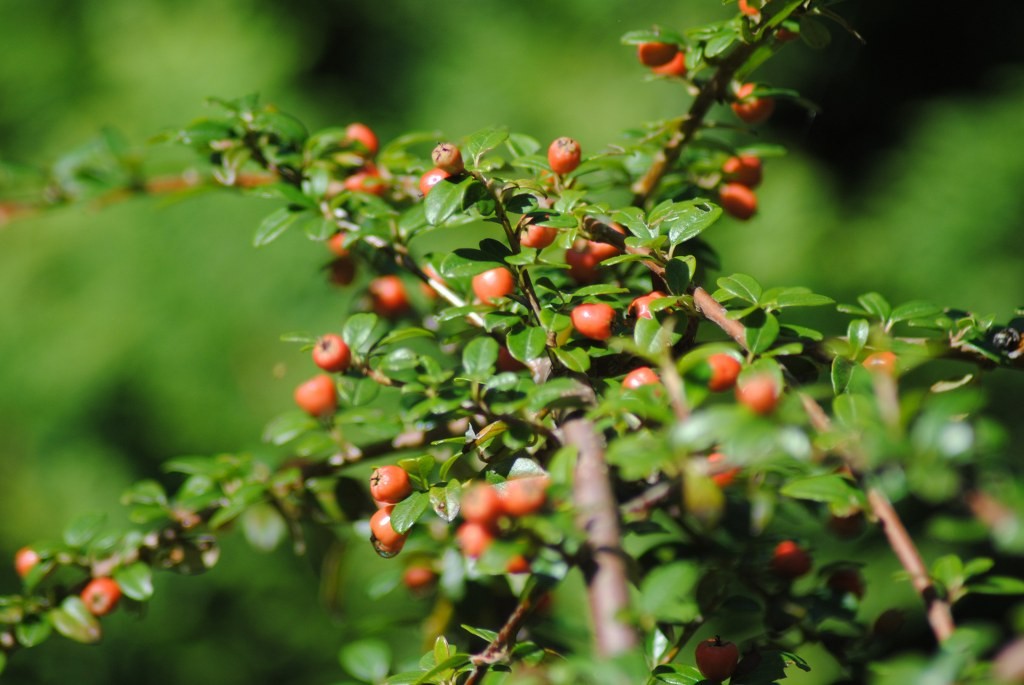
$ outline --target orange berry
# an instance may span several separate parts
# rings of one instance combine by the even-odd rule
[[[752,155],[740,155],[728,158],[722,168],[723,173],[728,180],[744,185],[752,189],[757,187],[762,182],[762,163],[759,157]]]
[[[543,476],[530,476],[506,481],[504,487],[500,492],[502,507],[505,513],[514,517],[522,516],[536,512],[543,506],[546,500],[546,490],[549,480]]]
[[[345,143],[356,142],[363,146],[370,156],[375,156],[379,148],[379,143],[376,135],[369,127],[361,123],[352,123],[346,129]]]
[[[405,586],[411,590],[417,591],[426,589],[434,584],[437,578],[437,574],[430,568],[425,566],[411,566],[404,570],[402,581]]]
[[[424,173],[419,180],[419,189],[425,197],[433,187],[445,179],[451,177],[450,173],[440,168],[434,168]]]
[[[553,141],[550,145],[548,151],[548,161],[553,172],[563,175],[570,173],[578,167],[581,161],[581,149],[579,143],[572,138],[563,136]]]
[[[741,384],[736,385],[735,390],[736,397],[739,402],[758,414],[770,414],[777,406],[779,395],[779,389],[774,378],[766,374],[762,374],[750,378]]]
[[[375,501],[395,504],[403,500],[411,494],[412,488],[408,472],[396,465],[385,465],[375,469],[370,478],[370,493]]]
[[[469,558],[477,558],[488,548],[495,538],[489,527],[479,523],[473,522],[465,522],[457,529],[456,534],[458,543],[464,555]]]
[[[671,60],[664,64],[651,69],[652,73],[664,76],[684,77],[687,75],[686,56],[684,52],[680,50]]]
[[[315,364],[322,369],[329,372],[343,372],[349,368],[351,361],[351,351],[349,347],[339,335],[333,334],[325,334],[318,339],[312,353],[312,357]]]
[[[15,569],[18,575],[23,578],[27,576],[30,571],[39,563],[40,558],[37,552],[29,547],[24,547],[15,552],[14,564]]]
[[[872,372],[882,373],[889,376],[896,376],[898,358],[892,351],[882,351],[868,355],[862,362],[863,367]]]
[[[81,598],[89,612],[96,616],[101,616],[111,613],[116,607],[122,594],[119,584],[111,578],[101,577],[92,579],[82,591]]]
[[[588,338],[601,341],[606,340],[612,336],[611,326],[615,316],[615,310],[609,305],[604,303],[580,304],[572,310],[570,317],[574,328],[582,335]]]
[[[509,296],[515,289],[515,280],[513,275],[507,268],[497,267],[475,275],[472,280],[472,287],[475,294],[484,304],[493,305],[497,299]]]
[[[299,407],[314,417],[323,417],[333,413],[337,408],[337,393],[334,381],[330,376],[322,374],[310,379],[299,385],[294,392],[294,400]]]
[[[409,300],[403,283],[399,277],[394,275],[386,275],[373,279],[370,283],[368,288],[372,301],[374,311],[379,315],[388,318],[396,318],[409,311]]]
[[[349,251],[344,245],[347,234],[343,232],[338,232],[331,236],[326,242],[328,249],[338,257],[346,257],[349,255]]]
[[[767,97],[762,98],[750,97],[755,88],[755,84],[748,83],[740,86],[736,92],[737,99],[730,105],[734,112],[740,119],[749,124],[758,124],[768,119],[774,111],[775,103],[773,98]]]
[[[742,368],[742,364],[732,355],[725,353],[718,353],[708,356],[707,363],[712,373],[708,383],[709,390],[716,392],[727,390],[733,387]]]
[[[465,168],[461,152],[457,146],[452,143],[444,142],[438,144],[432,152],[432,160],[436,167],[450,174],[457,174],[462,172]]]
[[[460,513],[465,521],[482,524],[492,528],[503,512],[502,500],[497,490],[490,484],[481,482],[473,484],[462,492]]]
[[[666,297],[666,294],[660,291],[652,291],[651,293],[635,298],[628,307],[628,313],[633,314],[638,318],[653,318],[653,314],[650,310],[650,303],[657,299]]]
[[[810,554],[793,540],[784,540],[775,547],[771,561],[771,569],[779,576],[788,579],[794,579],[804,575],[809,572],[812,566],[812,560]]]
[[[741,220],[748,220],[757,212],[757,197],[753,190],[747,186],[740,183],[724,183],[719,190],[720,204],[725,212],[734,217]]]
[[[622,382],[622,387],[628,389],[635,389],[645,385],[660,385],[661,382],[656,373],[649,367],[640,367],[628,373]]]
[[[675,56],[679,54],[679,46],[673,43],[653,42],[640,43],[637,47],[637,53],[639,61],[644,65],[648,67],[657,67],[662,66],[670,62]]]
[[[399,533],[394,530],[391,523],[391,516],[394,506],[387,506],[376,511],[372,516],[370,520],[370,527],[373,538],[386,548],[393,549],[402,545],[408,534]]]

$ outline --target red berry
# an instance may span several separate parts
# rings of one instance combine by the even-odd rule
[[[569,266],[569,276],[578,283],[585,284],[592,283],[598,279],[598,272],[597,268],[598,262],[590,250],[586,248],[580,250],[573,248],[569,248],[566,252],[565,258],[566,262]]]
[[[670,61],[662,65],[652,68],[652,73],[665,76],[685,77],[687,73],[686,56],[683,51],[679,51]]]
[[[870,354],[862,362],[863,367],[872,372],[876,372],[895,377],[897,369],[897,357],[892,351],[883,351]]]
[[[739,661],[739,649],[734,643],[721,641],[718,636],[699,642],[695,652],[695,660],[698,669],[704,677],[710,680],[721,682],[731,677],[735,671]]]
[[[738,8],[741,13],[748,16],[757,16],[760,11],[758,8],[750,6],[748,0],[738,0]]]
[[[744,185],[752,189],[757,187],[762,182],[762,163],[759,157],[752,155],[741,155],[728,158],[723,165],[722,170],[726,178],[730,181]]]
[[[750,96],[756,87],[752,82],[740,86],[736,92],[737,99],[731,105],[734,112],[743,121],[750,124],[757,124],[769,119],[774,109],[775,103],[773,98],[768,97],[760,98]]]
[[[661,382],[656,373],[649,367],[639,367],[626,375],[622,382],[622,387],[628,389],[633,389],[638,388],[644,385],[659,385]]]
[[[550,167],[557,174],[568,174],[577,168],[581,161],[581,149],[579,143],[574,139],[567,137],[559,137],[550,144],[548,151],[548,159]]]
[[[355,264],[348,256],[344,257],[339,257],[331,262],[328,266],[328,273],[329,281],[334,284],[340,286],[346,286],[351,284],[354,279],[356,271]]]
[[[432,152],[432,160],[436,167],[450,174],[457,174],[462,172],[465,168],[461,152],[453,143],[444,142],[438,144]]]
[[[863,598],[865,591],[863,579],[859,571],[855,569],[846,568],[834,571],[829,577],[827,581],[827,587],[837,593],[849,593],[853,594],[859,598]]]
[[[650,310],[650,303],[657,299],[666,297],[666,294],[660,291],[652,291],[651,293],[635,298],[629,306],[627,311],[639,318],[653,318],[653,314]]]
[[[343,245],[347,236],[344,232],[338,232],[331,236],[327,241],[327,248],[338,257],[347,257],[349,254],[349,250]]]
[[[506,566],[506,572],[510,574],[517,574],[528,573],[531,567],[528,559],[521,554],[518,554],[509,560]]]
[[[742,220],[748,220],[757,212],[757,199],[755,193],[747,186],[740,183],[727,183],[722,185],[719,191],[720,203],[724,211],[735,218]]]
[[[402,545],[407,535],[395,531],[391,523],[391,516],[394,506],[387,506],[376,511],[372,516],[370,520],[370,527],[373,538],[386,548],[393,549]]]
[[[812,560],[809,553],[792,540],[784,540],[775,547],[771,561],[771,567],[774,573],[783,578],[791,580],[804,575],[809,572],[812,566]]]
[[[502,499],[498,492],[492,485],[485,483],[475,483],[462,492],[460,514],[466,521],[481,524],[492,528],[503,512]]]
[[[799,39],[800,35],[798,32],[792,31],[783,27],[781,27],[776,30],[774,35],[777,41],[781,43],[788,42]]]
[[[409,308],[409,300],[404,285],[399,277],[394,275],[384,275],[371,281],[368,288],[372,301],[374,310],[378,315],[388,318],[395,318],[407,312]]]
[[[351,361],[351,352],[349,347],[339,335],[333,334],[326,334],[318,339],[312,353],[313,362],[322,369],[329,372],[343,372],[348,369]]]
[[[637,51],[638,59],[644,65],[650,67],[657,67],[662,66],[668,63],[679,54],[679,49],[678,45],[672,43],[652,42],[646,42],[638,44]]]
[[[422,175],[419,181],[419,189],[425,197],[435,185],[452,175],[448,172],[439,168],[435,168],[428,171]]]
[[[378,138],[369,127],[361,123],[352,123],[346,129],[345,143],[349,143],[356,142],[363,146],[370,156],[375,156],[379,148]]]
[[[506,372],[517,372],[527,368],[523,363],[513,357],[506,346],[499,347],[497,363],[496,365],[499,371]]]
[[[464,555],[469,558],[477,558],[487,549],[494,540],[494,536],[489,527],[479,523],[471,522],[466,522],[461,524],[456,533],[457,540]]]
[[[437,578],[437,574],[431,569],[425,566],[411,566],[404,570],[402,578],[403,583],[408,589],[416,591],[426,589],[434,584]]]
[[[717,353],[709,356],[707,362],[711,371],[711,376],[708,382],[708,389],[717,393],[733,387],[742,368],[741,363],[734,357],[726,353]]]
[[[613,244],[589,240],[587,242],[587,248],[598,263],[615,256],[621,254],[621,250]],[[628,235],[625,229],[617,223],[608,223],[607,227],[622,235]]]
[[[23,578],[27,576],[30,571],[39,563],[40,558],[37,552],[29,547],[23,547],[17,551],[14,557],[14,567],[19,576]]]
[[[294,400],[299,407],[311,415],[317,417],[323,417],[331,414],[337,409],[337,394],[334,381],[329,375],[318,375],[299,385],[294,392]]]
[[[735,393],[738,401],[756,413],[764,415],[772,412],[778,403],[779,389],[774,378],[766,374],[761,374],[750,378],[735,387]]]
[[[385,465],[375,469],[370,478],[370,493],[374,500],[391,504],[395,504],[405,499],[412,491],[412,485],[407,471],[396,465]]]
[[[715,452],[708,455],[707,460],[709,467],[710,474],[712,479],[720,488],[724,488],[732,484],[741,471],[740,467],[727,467],[728,459],[724,454],[719,452]]]
[[[507,268],[497,267],[475,275],[472,280],[472,287],[475,295],[485,304],[494,304],[494,300],[510,295],[515,290],[515,278]]]
[[[546,500],[546,490],[549,480],[543,476],[531,476],[507,481],[500,493],[503,511],[510,516],[516,517],[534,513],[542,507]]]
[[[387,184],[377,171],[359,171],[347,177],[344,181],[343,185],[346,190],[371,194],[379,196],[384,195],[387,189]]]
[[[520,242],[522,246],[538,249],[542,249],[553,243],[558,234],[558,229],[548,226],[541,226],[531,223],[520,233]]]
[[[115,609],[121,596],[121,589],[117,582],[111,578],[101,577],[92,579],[86,586],[81,594],[81,598],[89,612],[96,616],[102,616],[108,614]]]
[[[611,327],[616,311],[609,305],[604,303],[580,304],[572,310],[570,318],[575,329],[583,336],[596,340],[603,341],[612,336]]]

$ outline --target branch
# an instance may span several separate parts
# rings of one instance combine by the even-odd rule
[[[573,499],[577,514],[577,525],[586,535],[593,566],[588,575],[588,593],[597,654],[603,657],[611,657],[633,649],[638,643],[636,631],[622,619],[629,605],[629,586],[625,556],[622,549],[617,507],[608,474],[603,439],[590,420],[577,418],[567,421],[562,427],[563,444],[575,446],[578,450],[578,458],[573,485]]]
[[[523,624],[536,605],[534,594],[536,590],[536,585],[532,589],[526,591],[515,609],[494,639],[482,652],[469,658],[475,667],[464,685],[475,685],[480,682],[483,677],[492,665],[506,658],[509,650]]]

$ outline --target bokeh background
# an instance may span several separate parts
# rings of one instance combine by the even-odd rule
[[[619,35],[655,24],[678,30],[728,15],[731,9],[713,0],[580,0],[499,2],[396,0],[0,0],[0,195],[18,197],[14,171],[47,166],[111,126],[158,169],[191,157],[146,145],[153,134],[209,113],[204,100],[256,92],[315,128],[358,120],[371,124],[385,140],[403,131],[439,129],[452,139],[500,122],[544,140],[569,133],[592,151],[615,141],[625,128],[679,113],[689,100],[677,84],[649,80]],[[291,406],[291,388],[311,372],[307,357],[279,339],[282,331],[334,331],[352,304],[323,278],[324,249],[295,233],[262,250],[251,249],[251,234],[270,204],[224,193],[170,203],[154,198],[66,208],[0,225],[0,560],[32,540],[52,538],[77,514],[100,511],[117,525],[126,519],[117,499],[128,484],[142,477],[162,477],[158,464],[175,455],[266,450],[259,437],[266,420]],[[759,217],[747,223],[723,221],[707,236],[722,254],[724,273],[743,271],[770,285],[807,285],[844,302],[873,289],[898,302],[919,298],[1008,319],[1024,301],[1024,153],[1024,44],[1017,34],[1024,12],[1019,3],[988,1],[968,9],[872,0],[838,5],[868,41],[863,46],[832,24],[833,43],[819,53],[797,43],[756,75],[759,81],[797,89],[823,107],[816,117],[784,102],[759,137],[787,145],[789,155],[768,161]],[[236,534],[227,537],[220,566],[201,579],[162,575],[145,621],[119,613],[105,622],[106,640],[96,648],[56,639],[11,659],[4,683],[325,683],[344,680],[336,658],[338,646],[387,622],[415,636],[415,602],[397,591],[378,601],[350,591],[337,615],[321,609],[316,568],[284,547],[268,555],[254,552]],[[995,414],[1014,427],[1023,385],[1006,372],[988,378]],[[892,589],[865,604],[869,616],[888,603],[914,605],[913,595]],[[0,595],[18,587],[13,570],[0,563]],[[887,584],[893,568],[880,565],[875,585]]]

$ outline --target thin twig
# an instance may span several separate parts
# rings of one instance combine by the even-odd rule
[[[511,615],[495,637],[482,652],[471,657],[474,668],[464,685],[474,685],[480,681],[492,665],[507,658],[508,652],[523,624],[535,607],[536,603],[533,591],[528,591],[524,595]]]
[[[617,506],[609,477],[603,439],[591,421],[575,417],[562,426],[563,444],[577,447],[578,457],[573,485],[573,498],[577,515],[577,525],[586,535],[593,566],[588,575],[588,593],[597,654],[606,657],[618,655],[634,648],[639,643],[634,628],[622,619],[629,605],[629,585],[624,552],[622,548]]]

